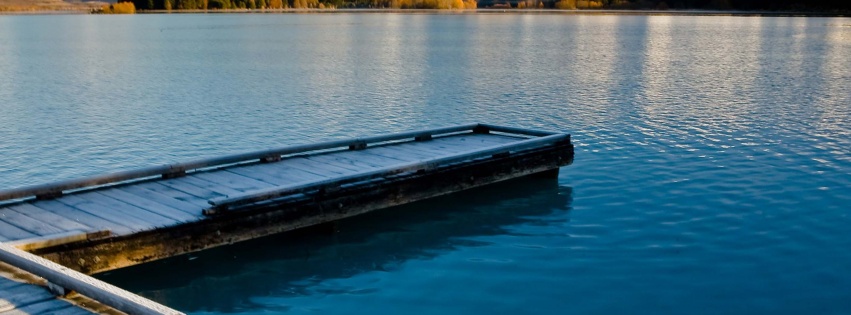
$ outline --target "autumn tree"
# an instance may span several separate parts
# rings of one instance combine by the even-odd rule
[[[561,0],[555,3],[555,8],[563,10],[573,10],[577,9],[576,4],[576,0]]]
[[[129,1],[122,1],[111,5],[108,4],[103,6],[100,11],[100,13],[107,14],[133,14],[136,12],[136,8],[133,2]]]

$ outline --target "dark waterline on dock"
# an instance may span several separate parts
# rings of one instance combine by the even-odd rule
[[[845,18],[624,16],[335,14],[329,15],[184,15],[0,17],[0,72],[15,80],[0,80],[0,187],[7,188],[136,167],[305,142],[316,136],[338,138],[477,121],[570,132],[577,146],[576,163],[562,171],[556,183],[516,182],[345,221],[333,235],[286,235],[160,263],[100,276],[108,281],[191,313],[321,312],[326,313],[541,313],[842,314],[851,308],[851,237],[848,233],[851,175],[851,85],[851,31]]]

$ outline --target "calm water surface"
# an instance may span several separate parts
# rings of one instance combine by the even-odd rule
[[[366,215],[340,223],[338,234],[310,232],[282,235],[101,275],[106,280],[189,313],[460,314],[754,314],[851,314],[851,20],[841,18],[498,15],[322,14],[307,15],[208,15],[68,16],[0,16],[0,187],[7,188],[224,153],[467,122],[484,122],[572,132],[577,148],[575,165],[563,168],[557,181],[521,180]]]

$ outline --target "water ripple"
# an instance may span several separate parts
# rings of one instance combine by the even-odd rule
[[[842,314],[851,308],[851,236],[847,231],[851,198],[851,32],[841,18],[796,18],[640,16],[334,14],[330,15],[221,15],[150,15],[111,19],[89,16],[11,16],[0,19],[0,73],[11,79],[0,81],[0,186],[5,188],[194,158],[301,143],[475,121],[569,131],[576,144],[576,162],[563,170],[557,183],[517,182],[384,212],[346,223],[349,229],[336,236],[284,236],[145,266],[104,276],[110,281],[192,313],[400,313],[609,314],[613,313]]]

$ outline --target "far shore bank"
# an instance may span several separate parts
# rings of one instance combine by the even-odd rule
[[[792,11],[746,11],[724,10],[592,10],[524,9],[505,9],[487,8],[463,10],[413,9],[380,9],[358,8],[330,9],[226,9],[204,10],[139,10],[137,14],[306,14],[363,13],[419,14],[521,14],[544,15],[634,15],[667,16],[746,16],[809,17],[851,17],[851,12]],[[15,11],[0,11],[0,15],[39,15],[88,14],[92,13],[91,9],[87,8],[77,9]]]

